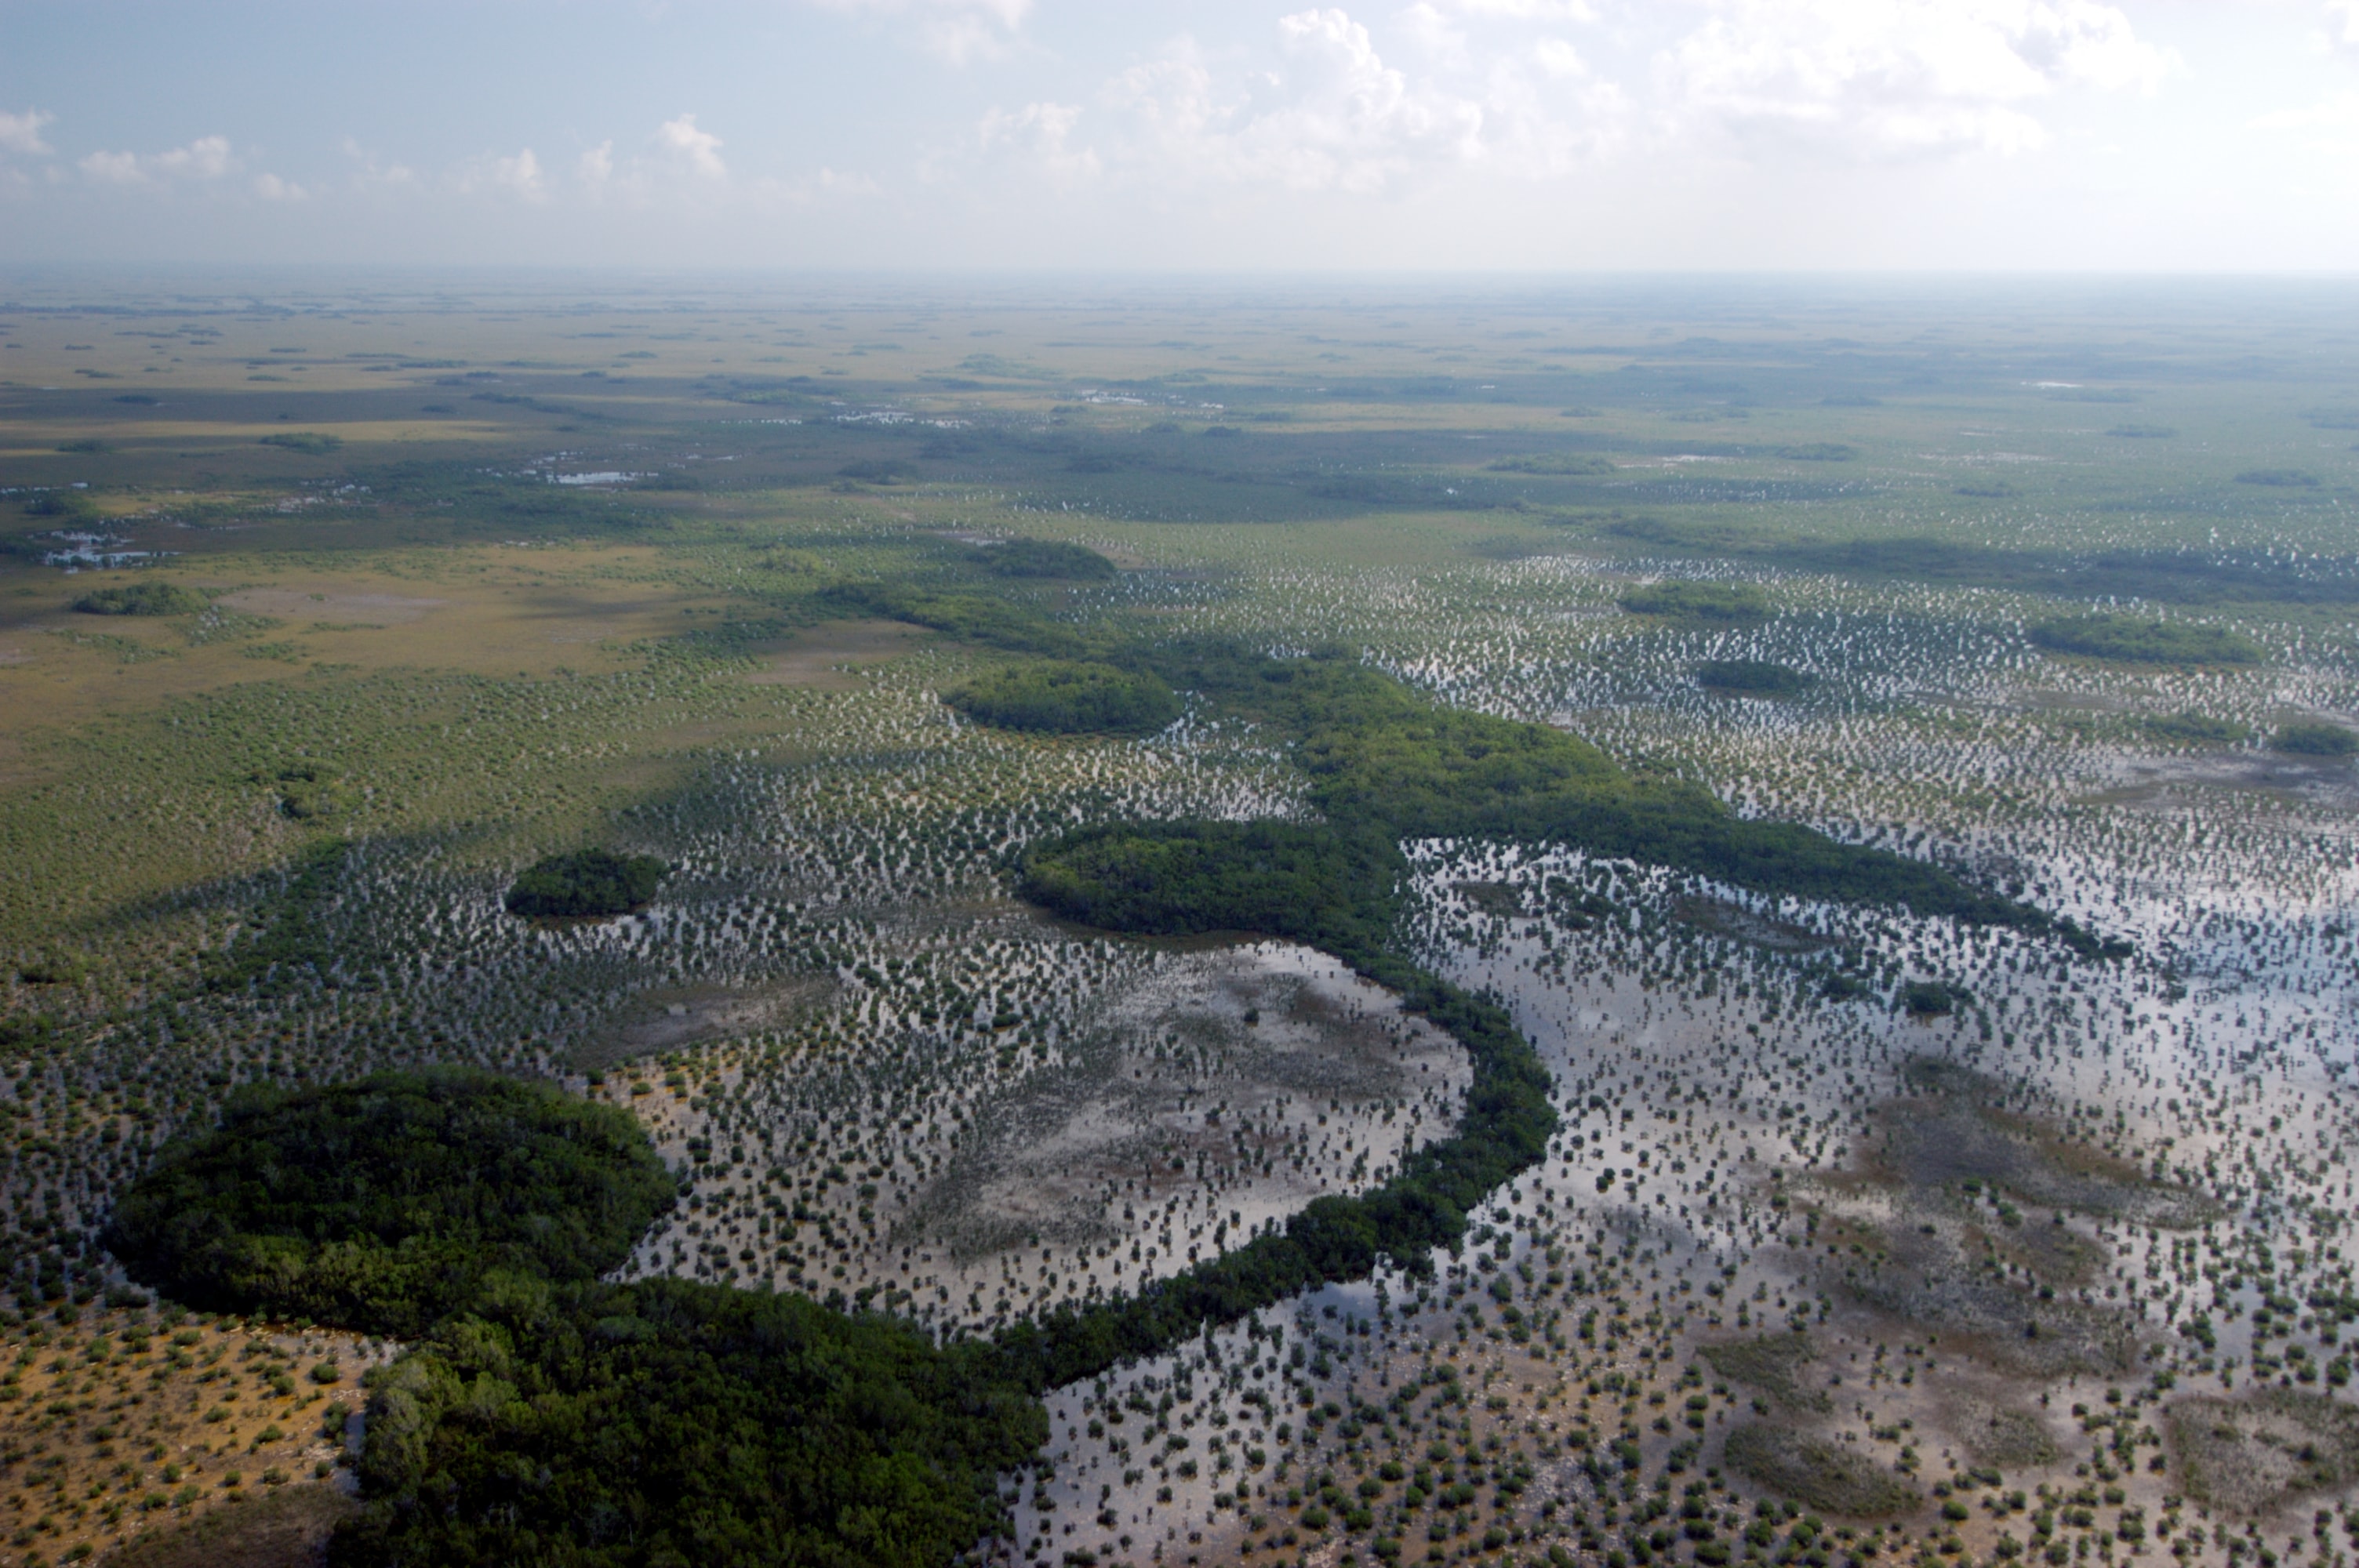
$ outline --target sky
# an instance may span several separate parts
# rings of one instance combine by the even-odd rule
[[[1347,5],[1235,0],[0,0],[0,265],[384,265],[1151,272],[2013,271],[2349,272],[2359,268],[2359,0],[1355,0]]]

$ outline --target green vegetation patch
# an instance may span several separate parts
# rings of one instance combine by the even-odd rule
[[[1017,538],[995,545],[978,547],[972,556],[975,562],[998,576],[1020,579],[1044,579],[1080,581],[1108,581],[1118,574],[1114,562],[1093,549],[1068,542]]]
[[[259,444],[278,448],[307,455],[326,455],[340,449],[343,443],[342,438],[332,434],[309,431],[279,433],[261,438]]]
[[[1103,664],[1040,661],[985,674],[946,694],[946,702],[982,722],[1006,729],[1051,733],[1103,733],[1142,735],[1160,730],[1180,716],[1182,705],[1169,685],[1150,673],[1128,671]]]
[[[371,1333],[414,1337],[474,1301],[495,1276],[586,1281],[623,1262],[644,1228],[673,1202],[674,1181],[628,1112],[577,1101],[555,1087],[443,1066],[296,1092],[249,1088],[231,1097],[217,1129],[169,1144],[121,1199],[103,1241],[137,1278],[199,1309],[304,1316]]]
[[[2213,1508],[2243,1515],[2264,1513],[2301,1494],[2342,1487],[2359,1478],[2359,1411],[2329,1396],[2286,1390],[2267,1390],[2245,1400],[2193,1397],[2172,1407],[2166,1417],[2168,1434],[2178,1459],[2181,1481],[2190,1496]]]
[[[1840,442],[1816,442],[1778,446],[1773,449],[1777,457],[1792,460],[1832,462],[1853,461],[1858,455],[1855,448]]]
[[[628,913],[650,903],[668,867],[661,860],[642,856],[618,856],[605,850],[592,849],[543,859],[522,873],[506,895],[505,903],[510,914],[531,918],[605,916]]]
[[[2241,744],[2252,739],[2252,731],[2245,726],[2192,712],[2150,717],[2141,720],[2141,728],[2151,737],[2172,744],[2197,747],[2223,747]]]
[[[1675,581],[1658,583],[1636,589],[1619,598],[1620,608],[1631,613],[1691,622],[1733,624],[1756,622],[1767,619],[1773,609],[1765,592],[1754,585]]]
[[[2286,724],[2278,728],[2270,741],[2273,750],[2291,754],[2324,757],[2346,757],[2359,751],[2359,737],[2343,726],[2322,721],[2299,721]]]
[[[1800,695],[1818,684],[1816,676],[1770,661],[1745,659],[1705,660],[1694,672],[1698,684],[1709,689],[1761,697],[1788,697]]]
[[[1789,1407],[1823,1412],[1832,1409],[1831,1398],[1823,1390],[1805,1389],[1799,1380],[1801,1368],[1816,1359],[1816,1348],[1805,1333],[1787,1333],[1703,1346],[1699,1354],[1723,1378],[1752,1387]]]
[[[2028,630],[2033,643],[2049,651],[2119,662],[2185,665],[2243,665],[2259,662],[2263,650],[2250,639],[2229,629],[2115,614],[2093,614],[2053,619],[2035,624]]]
[[[1530,455],[1505,459],[1487,465],[1490,471],[1549,476],[1606,476],[1617,472],[1616,466],[1607,458],[1591,455]]]
[[[1914,1487],[1834,1444],[1780,1426],[1754,1422],[1730,1432],[1723,1454],[1726,1468],[1806,1507],[1856,1518],[1881,1517],[1914,1511],[1923,1499]]]
[[[2318,476],[2302,470],[2285,468],[2264,468],[2243,470],[2234,476],[2236,482],[2268,488],[2291,489],[2318,489],[2321,482]]]
[[[175,583],[151,579],[120,587],[97,589],[76,599],[71,608],[77,612],[98,615],[159,617],[199,613],[207,608],[209,601],[204,595]]]
[[[337,1533],[329,1559],[338,1568],[560,1563],[588,1568],[647,1568],[673,1564],[812,1563],[860,1568],[948,1562],[1003,1521],[996,1474],[1024,1463],[1049,1436],[1045,1411],[1005,1380],[987,1345],[937,1349],[920,1331],[882,1316],[842,1316],[803,1299],[659,1280],[633,1285],[512,1291],[481,1314],[453,1323],[378,1382],[360,1469],[365,1512]]]

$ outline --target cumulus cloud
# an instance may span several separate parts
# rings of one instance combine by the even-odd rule
[[[916,38],[929,50],[954,63],[1001,55],[1032,10],[1033,0],[809,0],[832,11],[884,16],[905,21],[913,27]]]
[[[238,165],[230,141],[223,135],[208,135],[160,154],[144,156],[126,152],[96,151],[79,160],[78,167],[92,179],[116,185],[140,185],[165,178],[217,179],[234,170]]]
[[[2093,0],[1718,0],[1706,20],[1662,51],[1658,66],[1664,98],[1672,111],[1713,121],[1741,135],[1767,134],[1811,141],[1854,154],[2021,153],[2044,145],[2048,133],[2031,107],[2065,87],[2153,92],[2179,63],[2169,52],[2140,39],[2120,8]]]
[[[0,150],[25,156],[42,156],[54,150],[38,135],[42,126],[54,122],[55,115],[37,109],[30,109],[20,114],[0,110]]]
[[[1228,183],[1306,192],[1378,193],[1475,168],[1520,178],[1561,171],[1618,136],[1628,108],[1617,87],[1593,78],[1575,47],[1560,38],[1474,39],[1462,25],[1469,12],[1553,20],[1573,14],[1574,7],[1495,0],[1437,0],[1414,5],[1398,16],[1399,61],[1380,48],[1368,27],[1337,6],[1298,11],[1277,19],[1266,63],[1256,69],[1211,56],[1185,37],[1103,82],[1087,108],[1048,101],[990,113],[978,126],[984,147],[1024,155],[1059,179],[1099,176],[1167,188]]]
[[[978,129],[979,143],[986,151],[1004,146],[1012,147],[1029,157],[1052,176],[1066,181],[1095,176],[1102,168],[1096,152],[1085,147],[1076,148],[1071,143],[1085,112],[1081,106],[1039,101],[1015,111],[993,110],[984,116]]]
[[[460,166],[454,183],[462,194],[501,196],[534,202],[548,200],[549,192],[542,168],[535,151],[528,146],[513,155],[484,155]]]
[[[723,178],[728,172],[717,150],[723,145],[719,137],[697,127],[693,114],[685,114],[658,126],[656,135],[658,144],[677,158],[683,161],[699,175],[710,178]]]
[[[256,177],[253,183],[255,195],[266,201],[292,203],[308,200],[309,193],[302,186],[285,179],[276,174],[266,172]]]
[[[2321,34],[2327,49],[2355,63],[2359,63],[2359,0],[2326,0],[2323,9]]]

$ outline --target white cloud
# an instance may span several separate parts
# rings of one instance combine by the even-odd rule
[[[309,192],[301,186],[284,179],[275,174],[266,172],[256,177],[252,184],[255,195],[266,201],[293,203],[308,200]]]
[[[170,150],[148,161],[156,171],[170,176],[217,178],[229,171],[233,163],[231,145],[224,136],[212,135],[200,138],[182,147]]]
[[[2272,113],[2252,121],[2253,129],[2290,135],[2317,152],[2337,159],[2359,158],[2359,92],[2347,91],[2329,99],[2310,105]]]
[[[2324,0],[2322,37],[2328,49],[2359,64],[2359,0]]]
[[[1102,168],[1097,154],[1087,148],[1074,149],[1070,142],[1085,112],[1079,106],[1039,101],[1015,112],[995,109],[985,115],[978,129],[978,139],[985,151],[1006,146],[1028,156],[1054,178],[1067,181],[1096,176]]]
[[[1270,184],[1296,190],[1377,191],[1419,165],[1459,163],[1481,157],[1484,112],[1481,103],[1416,83],[1380,57],[1366,28],[1337,7],[1286,15],[1277,23],[1282,70],[1251,74],[1235,87],[1220,87],[1192,46],[1181,45],[1159,59],[1126,70],[1109,82],[1101,98],[1138,129],[1131,160],[1144,155],[1172,176]]]
[[[990,113],[978,126],[983,147],[1027,157],[1055,179],[1099,176],[1163,190],[1223,184],[1364,195],[1386,192],[1476,169],[1524,178],[1563,172],[1618,138],[1629,107],[1619,89],[1593,76],[1571,44],[1524,36],[1503,48],[1462,27],[1462,0],[1415,4],[1398,17],[1399,63],[1380,51],[1369,29],[1340,7],[1324,7],[1285,15],[1276,23],[1273,52],[1261,70],[1213,59],[1187,38],[1104,82],[1089,111],[1049,101]],[[1514,22],[1570,14],[1568,6],[1492,6]]]
[[[918,40],[929,50],[956,64],[1002,54],[1032,10],[1033,0],[809,0],[829,10],[905,19],[914,25]]]
[[[89,154],[79,161],[79,166],[89,178],[104,182],[121,184],[136,184],[146,179],[138,157],[129,152],[113,153],[101,151]]]
[[[208,135],[160,154],[144,157],[127,152],[94,152],[79,160],[79,166],[87,177],[105,183],[134,185],[166,178],[217,179],[234,170],[238,164],[230,141],[223,135]]]
[[[697,127],[693,114],[683,114],[675,119],[662,124],[656,134],[658,143],[674,156],[684,160],[697,174],[709,178],[724,178],[728,171],[717,151],[723,144],[719,137]]]
[[[461,193],[505,195],[537,203],[549,199],[541,165],[535,152],[527,147],[512,156],[486,155],[471,160],[460,168],[454,183]]]
[[[1532,46],[1533,58],[1545,75],[1556,79],[1570,79],[1589,75],[1589,69],[1577,49],[1570,42],[1555,38],[1542,38]]]
[[[32,108],[20,114],[0,110],[0,149],[24,156],[38,156],[49,154],[53,149],[40,138],[39,132],[43,125],[53,123],[55,115]]]
[[[593,188],[602,188],[614,177],[615,167],[613,156],[613,141],[609,139],[582,153],[577,161],[577,175],[582,182]]]
[[[1658,62],[1659,83],[1669,105],[1745,135],[1769,134],[1814,141],[1854,154],[2020,153],[2041,146],[2049,133],[2028,107],[2067,87],[2151,92],[2179,65],[2174,54],[2140,40],[2122,10],[2096,0],[1717,0],[1707,21],[1665,49]]]

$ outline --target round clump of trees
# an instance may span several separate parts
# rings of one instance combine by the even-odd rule
[[[669,868],[660,860],[644,856],[618,856],[604,850],[592,849],[543,859],[522,873],[506,895],[505,905],[511,914],[531,918],[605,916],[631,913],[651,902],[663,875]]]
[[[231,1098],[216,1128],[168,1146],[119,1202],[103,1242],[137,1279],[198,1309],[305,1317],[373,1333],[412,1337],[472,1303],[497,1276],[554,1281],[590,1281],[624,1262],[639,1236],[675,1200],[676,1183],[635,1119],[620,1108],[582,1102],[555,1087],[465,1068],[440,1067],[298,1091],[249,1089]]]

